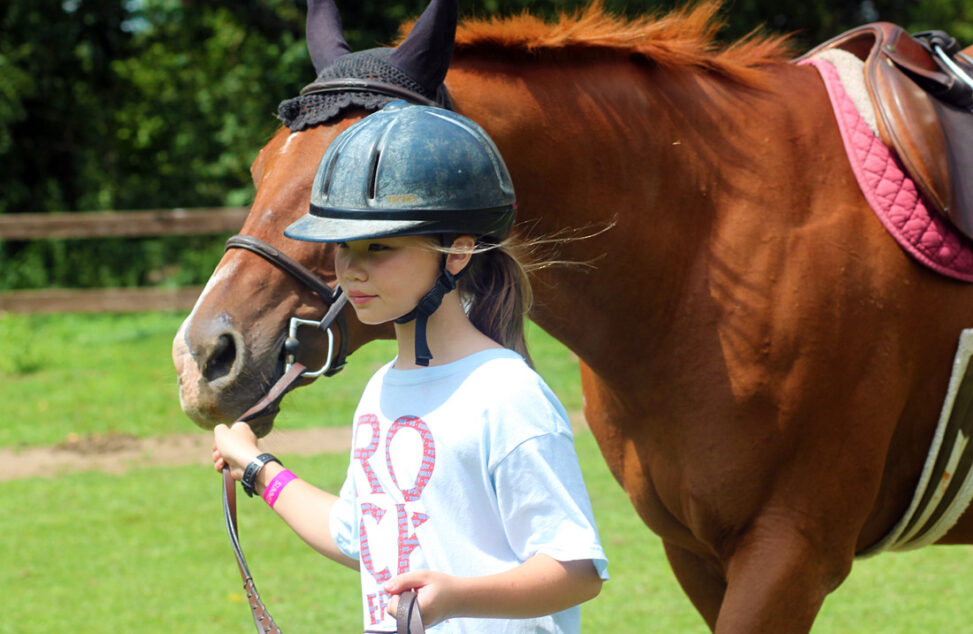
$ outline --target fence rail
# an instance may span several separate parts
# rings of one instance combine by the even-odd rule
[[[7,291],[0,293],[0,312],[26,313],[77,312],[128,312],[162,310],[189,310],[194,305],[203,287],[186,287],[170,289],[146,287],[140,288],[97,289],[58,289]]]
[[[0,240],[67,239],[161,236],[166,235],[200,235],[238,231],[248,214],[248,208],[207,208],[71,213],[29,213],[0,215]]]
[[[0,240],[71,239],[91,239],[115,237],[136,237],[215,234],[239,231],[249,210],[245,208],[209,208],[70,213],[33,213],[0,215]],[[164,288],[145,287],[108,289],[49,289],[0,292],[0,312],[32,313],[45,312],[130,312],[148,310],[189,310],[202,291],[202,287]]]

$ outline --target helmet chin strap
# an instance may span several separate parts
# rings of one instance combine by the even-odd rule
[[[423,296],[416,308],[400,318],[395,319],[395,323],[403,324],[416,319],[414,350],[415,348],[415,363],[426,368],[433,357],[427,343],[426,332],[427,322],[430,315],[438,309],[445,295],[456,288],[456,281],[465,272],[465,268],[454,276],[443,265],[440,275],[432,289]]]

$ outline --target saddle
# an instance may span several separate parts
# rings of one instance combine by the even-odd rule
[[[879,134],[886,145],[895,150],[905,169],[932,207],[947,218],[967,237],[973,238],[973,78],[973,45],[961,52],[955,40],[939,30],[912,35],[892,23],[880,22],[857,27],[821,44],[800,57],[798,62],[828,49],[836,48],[852,53],[864,62],[865,83],[874,106]],[[944,62],[941,52],[950,60]],[[958,73],[950,64],[960,69]]]

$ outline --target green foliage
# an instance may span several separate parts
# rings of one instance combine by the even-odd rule
[[[910,24],[914,30],[922,30],[937,29],[944,30],[957,39],[964,46],[973,46],[973,3],[969,0],[926,0],[920,3],[910,3]]]
[[[115,209],[244,204],[253,196],[246,169],[259,147],[278,125],[274,116],[278,102],[295,94],[313,75],[303,42],[305,3],[291,0],[184,2],[176,0],[13,0],[0,9],[0,28],[6,34],[0,44],[0,114],[0,212],[96,209]],[[973,37],[973,0],[870,1],[852,3],[821,0],[785,5],[767,0],[731,0],[724,6],[727,39],[739,37],[761,25],[774,31],[798,31],[801,43],[808,46],[867,19],[891,20],[918,27],[939,26],[953,30],[961,39]],[[369,1],[339,3],[349,44],[355,49],[393,42],[401,21],[420,14],[426,0]],[[587,4],[579,0],[464,0],[459,4],[464,15],[512,14],[527,9],[549,17]],[[683,4],[674,0],[604,0],[609,10],[630,15],[662,10]]]
[[[25,289],[53,287],[78,288],[108,288],[146,286],[160,286],[175,287],[204,284],[221,256],[228,235],[211,236],[174,236],[154,238],[109,238],[94,240],[39,240],[28,242],[0,242],[0,290]]]
[[[303,41],[306,2],[299,0],[212,0],[205,2],[164,0],[11,0],[0,5],[0,190],[0,213],[247,205],[254,197],[247,166],[279,124],[274,115],[279,102],[295,95],[314,75]],[[101,248],[82,244],[0,245],[0,288],[123,285],[205,279],[217,259],[194,259],[195,270],[166,242],[119,241]],[[784,4],[770,0],[727,0],[721,12],[727,24],[722,36],[729,41],[755,30],[795,33],[795,50],[803,50],[860,22],[881,19],[900,23],[911,29],[945,28],[967,44],[973,41],[973,0],[865,0],[851,3],[832,0]],[[421,14],[427,0],[339,0],[347,40],[354,50],[395,42],[401,21]],[[585,5],[589,0],[460,0],[461,15],[483,17],[531,11],[549,18]],[[683,5],[682,0],[602,0],[609,11],[633,16]],[[128,270],[142,253],[160,251],[178,261],[179,273],[171,276],[154,263]],[[181,251],[199,250],[200,243],[183,239]]]

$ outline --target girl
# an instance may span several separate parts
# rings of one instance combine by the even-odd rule
[[[244,422],[215,428],[214,463],[218,471],[227,463],[233,476],[261,493],[292,529],[319,552],[360,572],[364,623],[367,632],[393,632],[400,592],[416,590],[423,622],[438,633],[580,632],[580,603],[596,596],[608,573],[563,407],[540,377],[531,369],[522,330],[530,295],[525,273],[505,241],[516,213],[511,179],[494,144],[474,122],[446,110],[394,103],[348,128],[330,145],[321,162],[313,186],[310,212],[284,232],[293,239],[338,243],[335,264],[338,281],[362,323],[394,323],[398,355],[369,381],[355,415],[350,467],[338,497],[298,479],[258,449],[255,436]]]

